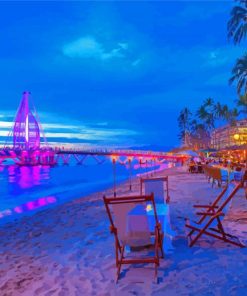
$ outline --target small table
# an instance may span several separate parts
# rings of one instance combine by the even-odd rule
[[[144,205],[138,205],[132,209],[128,214],[127,223],[127,230],[130,234],[133,231],[146,229],[148,228],[150,232],[153,232],[155,228],[155,220],[154,211],[152,207],[147,209]],[[171,229],[170,220],[170,213],[168,204],[156,204],[156,209],[158,220],[161,224],[162,231],[164,232],[164,236],[163,247],[166,252],[174,249],[172,245],[172,239],[177,233]]]

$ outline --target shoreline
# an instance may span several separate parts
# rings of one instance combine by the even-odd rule
[[[58,206],[40,211],[30,218],[23,217],[14,223],[9,223],[0,227],[0,263],[2,267],[0,271],[0,289],[6,296],[31,295],[127,295],[131,294],[142,295],[163,295],[167,293],[171,295],[207,295],[211,292],[221,296],[226,290],[234,292],[228,295],[234,295],[246,288],[247,273],[243,271],[247,263],[247,253],[245,249],[230,246],[219,241],[205,237],[199,241],[193,249],[188,247],[184,229],[184,217],[194,217],[193,204],[211,201],[221,189],[212,187],[206,181],[204,175],[187,174],[184,167],[176,167],[159,172],[154,176],[169,175],[170,205],[170,216],[172,228],[176,231],[177,235],[173,240],[174,252],[165,255],[165,259],[161,261],[158,273],[160,284],[153,284],[152,280],[154,272],[153,266],[148,265],[144,267],[134,266],[123,266],[123,274],[116,286],[115,281],[116,271],[114,253],[114,239],[109,230],[109,223],[103,203],[102,195],[113,196],[113,188],[73,200]],[[224,222],[231,231],[247,243],[246,231],[247,225],[246,217],[247,209],[247,202],[241,190],[236,196],[229,214]],[[137,176],[133,181],[133,191],[129,193],[128,180],[117,186],[117,192],[119,196],[125,194],[131,195],[139,192],[139,181]]]
[[[56,188],[57,187],[48,188],[44,188],[40,191],[27,193],[23,193],[22,199],[27,194],[31,195],[26,200],[19,204],[15,204],[7,205],[0,211],[0,226],[15,221],[15,222],[23,217],[31,217],[42,211],[55,207],[59,206],[66,203],[69,203],[80,196],[79,198],[91,196],[96,193],[100,193],[110,189],[114,187],[113,182],[113,177],[105,181],[100,180],[96,181],[90,180],[89,183],[82,183],[78,182],[69,187],[69,185]],[[146,171],[139,172],[132,176],[131,181],[132,183],[136,178],[147,175],[166,169],[169,164],[162,164],[156,167],[150,168]],[[116,186],[121,186],[121,184],[129,182],[129,177],[127,174],[124,176],[117,176]],[[81,192],[84,194],[81,197]]]
[[[99,189],[94,191],[90,193],[86,193],[79,197],[76,197],[83,189],[79,183],[74,186],[72,190],[69,190],[69,185],[65,190],[65,187],[62,188],[62,191],[58,191],[52,192],[48,189],[46,196],[42,191],[42,197],[39,197],[40,193],[35,191],[36,199],[29,201],[26,203],[15,206],[19,212],[14,211],[14,208],[9,208],[5,210],[0,212],[0,227],[8,223],[15,222],[25,217],[29,217],[30,218],[40,212],[60,206],[74,201],[75,200],[83,198],[87,198],[96,194],[102,193],[102,197],[105,191],[113,191],[113,180],[110,185],[108,181],[107,183],[99,184],[97,182]],[[169,169],[170,168],[163,164],[158,167],[158,168],[140,173],[132,176],[131,181],[133,183],[141,177],[146,175],[149,176],[157,173],[161,171]],[[129,178],[126,176],[124,180],[116,180],[116,187],[123,186],[129,186]],[[33,209],[26,210],[28,203],[32,207],[33,205]],[[87,184],[85,182],[85,188],[94,184],[91,183]],[[41,205],[38,204],[40,200]],[[92,191],[87,189],[86,191]],[[73,194],[70,192],[73,191]]]

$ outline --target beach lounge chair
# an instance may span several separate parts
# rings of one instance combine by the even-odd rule
[[[160,257],[164,257],[163,248],[163,236],[157,214],[153,194],[149,195],[143,196],[134,196],[111,198],[103,197],[105,206],[110,222],[110,232],[114,234],[115,238],[115,249],[117,272],[117,282],[119,278],[122,264],[153,263],[155,266],[155,278],[157,281],[157,269],[159,265],[159,261]],[[147,205],[151,205],[154,211],[154,219],[155,217],[154,229],[151,231],[148,226],[148,222],[147,215],[137,217],[135,223],[131,225],[131,230],[128,229],[128,215],[131,210],[138,205],[146,208]],[[149,246],[154,246],[154,254],[147,256],[143,258],[134,256],[135,257],[125,257],[125,250],[126,246],[134,248]],[[161,256],[159,253],[160,250]]]
[[[244,247],[244,245],[234,236],[226,233],[223,227],[222,222],[224,218],[230,207],[233,198],[236,193],[241,187],[241,183],[232,182],[227,186],[223,190],[215,200],[212,204],[206,205],[194,205],[195,208],[200,209],[200,212],[195,213],[201,217],[197,222],[193,222],[187,219],[185,226],[191,230],[187,235],[189,239],[189,246],[192,247],[200,237],[204,234],[224,241],[240,247]]]
[[[140,193],[142,196],[143,192],[143,188],[144,190],[144,194],[147,195],[153,193],[154,195],[155,204],[156,203],[160,203],[164,204],[165,203],[169,203],[170,199],[169,193],[168,182],[168,176],[164,176],[166,177],[150,178],[141,178],[140,181]]]

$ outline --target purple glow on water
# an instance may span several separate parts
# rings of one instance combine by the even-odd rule
[[[20,206],[18,206],[14,208],[14,212],[21,214],[23,211],[22,207]]]
[[[54,196],[46,196],[48,197],[43,197],[33,201],[30,201],[14,208],[12,209],[14,210],[9,209],[1,211],[0,212],[0,218],[4,218],[4,217],[16,214],[21,214],[25,212],[32,211],[37,209],[48,205],[57,201],[57,198]]]
[[[56,202],[56,198],[52,196],[48,197],[47,198],[47,202],[50,203],[55,203]]]
[[[85,165],[76,165],[76,161],[68,166],[59,165],[54,167],[44,166],[39,165],[31,166],[5,165],[0,175],[0,197],[0,217],[3,222],[13,218],[10,217],[20,217],[23,215],[34,213],[38,210],[49,207],[82,197],[97,191],[101,191],[105,189],[113,186],[113,166],[111,160],[101,165],[96,164],[94,159],[90,158]],[[116,181],[118,182],[129,179],[130,173],[128,162],[125,165],[116,163]],[[140,168],[138,161],[132,162],[131,175],[133,177],[139,173],[146,173],[155,167],[147,167],[144,165]],[[126,186],[129,188],[129,184]]]

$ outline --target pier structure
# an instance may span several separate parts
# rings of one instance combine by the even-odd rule
[[[43,164],[43,165],[47,164],[53,165],[60,164],[69,165],[72,161],[77,163],[79,165],[83,165],[89,157],[93,158],[97,164],[103,164],[106,160],[110,158],[113,163],[119,163],[125,165],[130,165],[136,159],[140,165],[152,166],[156,165],[161,164],[166,161],[170,162],[174,162],[183,161],[189,157],[185,155],[176,155],[171,153],[159,152],[144,151],[140,150],[134,150],[92,149],[62,149],[58,148],[54,149],[50,148],[32,149],[27,150],[25,149],[16,149],[13,147],[6,147],[0,150],[0,162],[8,159],[12,159],[18,164],[27,164],[34,165]]]
[[[79,164],[83,164],[85,160],[89,157],[93,157],[99,165],[105,161],[105,157],[111,158],[112,162],[117,162],[121,164],[126,164],[130,163],[134,160],[138,160],[139,164],[154,163],[160,164],[165,161],[169,161],[173,162],[182,161],[188,158],[186,155],[176,155],[172,153],[166,152],[146,151],[142,150],[104,149],[57,149],[55,160],[57,164],[61,160],[65,164],[69,164],[69,160],[73,159]]]

